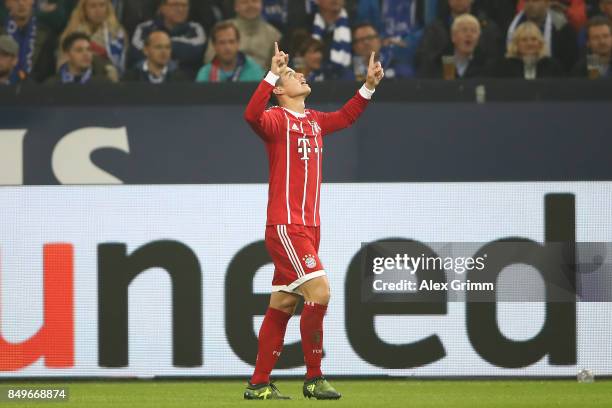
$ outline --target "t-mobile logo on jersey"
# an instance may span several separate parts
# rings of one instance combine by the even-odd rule
[[[321,148],[317,147],[311,148],[310,145],[310,141],[307,137],[303,137],[298,139],[298,153],[302,155],[301,160],[309,160],[309,156],[314,150],[314,153],[319,154],[320,151],[322,151],[322,146]]]
[[[309,146],[310,146],[310,142],[309,142],[308,138],[304,137],[298,139],[298,153],[302,154],[301,160],[308,160],[309,158],[309,154],[311,150]]]

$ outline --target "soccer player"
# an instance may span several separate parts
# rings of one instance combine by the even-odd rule
[[[265,244],[275,266],[270,302],[259,332],[258,351],[254,373],[244,393],[244,399],[287,399],[270,380],[270,374],[281,352],[287,324],[294,312],[301,295],[305,299],[300,321],[300,331],[307,372],[303,388],[304,397],[320,399],[337,399],[341,396],[324,377],[321,370],[323,322],[330,296],[329,283],[323,266],[318,256],[320,236],[319,204],[324,137],[349,126],[362,114],[384,74],[381,64],[374,61],[374,52],[370,57],[366,83],[339,111],[327,113],[305,108],[305,101],[311,90],[303,75],[288,67],[288,56],[275,45],[275,54],[272,59],[270,71],[255,91],[245,111],[245,119],[265,143],[269,159],[269,193]],[[266,109],[272,93],[280,105]]]

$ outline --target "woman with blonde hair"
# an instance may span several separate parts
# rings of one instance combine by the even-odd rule
[[[80,0],[73,11],[67,27],[61,36],[60,43],[70,34],[76,32],[82,32],[91,37],[91,49],[95,56],[107,64],[107,73],[110,78],[117,81],[119,75],[124,72],[127,43],[126,33],[118,20],[111,0]],[[66,61],[60,50],[58,65],[62,65]]]
[[[498,65],[496,70],[497,76],[509,78],[515,78],[534,79],[548,77],[555,77],[563,75],[563,71],[559,62],[550,57],[550,53],[539,27],[532,22],[524,22],[517,27],[508,45],[506,56]]]

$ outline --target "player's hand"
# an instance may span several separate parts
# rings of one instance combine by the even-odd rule
[[[376,88],[384,76],[384,71],[382,65],[379,61],[375,61],[375,54],[376,53],[372,52],[370,57],[368,69],[367,73],[366,84],[365,84],[368,89],[372,91]]]
[[[271,65],[271,72],[275,74],[280,76],[287,68],[289,59],[289,55],[279,50],[278,44],[279,43],[275,42],[275,53],[272,58]]]

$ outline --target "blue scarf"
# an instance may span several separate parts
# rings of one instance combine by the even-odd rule
[[[93,72],[91,67],[80,76],[75,76],[71,74],[68,68],[68,63],[64,63],[60,68],[59,72],[62,84],[75,83],[82,84],[86,84],[92,77]]]
[[[11,82],[14,83],[19,79],[25,79],[32,71],[34,63],[33,59],[35,50],[35,45],[37,30],[36,16],[32,16],[29,23],[25,26],[23,30],[19,30],[15,21],[9,16],[5,25],[7,34],[12,36],[19,46],[18,62],[11,76]]]
[[[329,60],[332,64],[342,68],[350,67],[351,61],[351,31],[349,26],[348,15],[345,9],[342,9],[339,17],[336,21],[333,30],[332,43],[331,43]],[[322,41],[327,29],[323,18],[318,12],[314,19],[312,36],[318,40]]]
[[[123,16],[123,10],[124,2],[121,0],[112,0],[113,7],[115,11],[115,13],[120,22]]]
[[[316,0],[303,0],[305,1],[305,5],[306,13],[310,15],[315,13],[318,12],[318,8],[317,5]]]
[[[407,36],[417,27],[416,12],[416,0],[383,0],[382,5],[382,19],[384,27],[383,37],[388,38],[403,38]]]
[[[308,83],[324,81],[325,80],[324,73],[320,70],[317,70],[310,72],[306,79]]]
[[[265,20],[270,23],[282,26],[286,26],[288,19],[288,0],[264,0],[262,14]]]
[[[238,82],[241,74],[243,70],[246,63],[246,56],[243,52],[239,52],[237,56],[237,63],[235,69],[229,74],[224,72],[224,74],[229,75],[225,79],[226,82]],[[209,75],[209,82],[220,82],[223,80],[220,75],[221,71],[220,64],[216,56],[211,63],[211,69]]]
[[[120,73],[123,73],[125,69],[125,58],[126,54],[125,43],[125,33],[122,28],[117,34],[116,38],[111,35],[110,31],[105,24],[106,49],[108,57],[116,68],[118,69]]]
[[[404,50],[399,47],[392,45],[380,48],[379,59],[385,72],[385,78],[391,79],[396,78],[409,78],[414,77],[415,73],[412,63],[406,61],[401,58],[403,54]],[[368,66],[366,61],[359,57],[355,57],[353,61],[353,73],[355,78],[360,80],[366,78]]]

